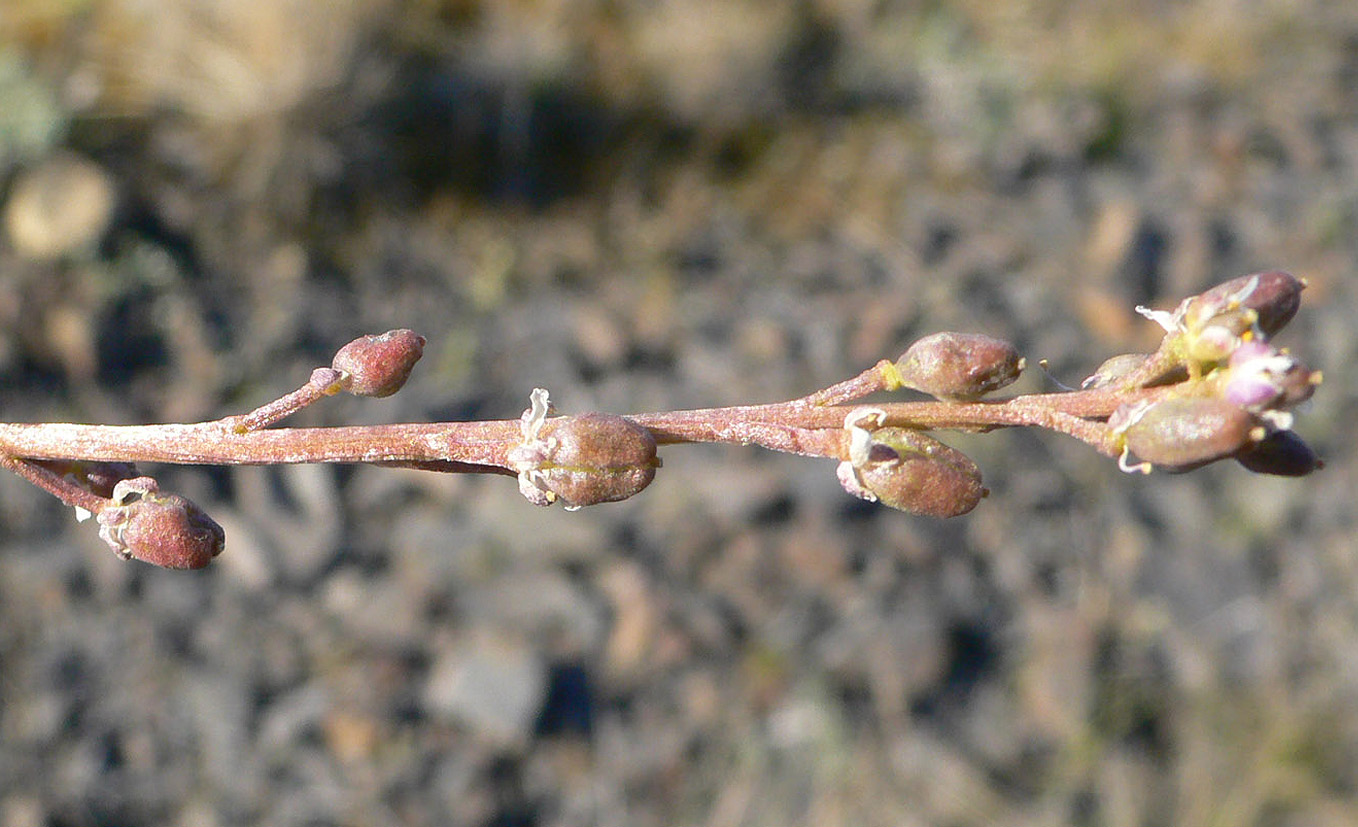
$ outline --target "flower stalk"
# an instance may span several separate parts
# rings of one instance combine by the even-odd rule
[[[656,448],[689,443],[730,443],[836,461],[840,481],[851,494],[913,513],[945,517],[969,512],[986,493],[973,461],[924,432],[1033,427],[1079,439],[1129,471],[1182,470],[1233,457],[1250,471],[1300,477],[1322,466],[1320,459],[1291,429],[1293,408],[1313,395],[1322,377],[1269,340],[1297,311],[1304,283],[1283,272],[1271,272],[1234,279],[1181,302],[1173,312],[1136,309],[1166,330],[1155,353],[1115,355],[1075,390],[986,398],[1016,379],[1026,363],[1008,342],[977,334],[939,333],[917,340],[898,360],[882,360],[858,376],[786,402],[626,415],[598,413],[557,416],[543,390],[534,390],[529,408],[518,419],[305,428],[272,427],[288,416],[333,394],[386,397],[400,390],[422,353],[426,339],[406,329],[359,338],[340,349],[330,367],[318,367],[300,388],[243,415],[200,423],[120,426],[61,423],[0,423],[0,464],[80,510],[100,517],[103,535],[119,554],[174,568],[199,568],[221,552],[220,528],[194,504],[161,490],[130,463],[245,465],[313,463],[375,463],[454,473],[486,473],[516,476],[521,493],[536,505],[560,502],[570,508],[626,499],[648,486],[661,464]],[[861,402],[870,395],[910,388],[933,399]]]

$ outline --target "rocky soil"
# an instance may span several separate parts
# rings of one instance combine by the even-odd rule
[[[1077,383],[1108,355],[1153,346],[1158,331],[1135,313],[1253,270],[1284,268],[1310,280],[1301,314],[1280,339],[1327,378],[1297,426],[1328,463],[1304,481],[1256,477],[1226,463],[1184,475],[1129,476],[1073,440],[1018,431],[955,438],[982,466],[992,495],[969,517],[931,522],[849,499],[827,463],[722,446],[668,450],[655,484],[632,501],[573,512],[530,506],[508,481],[369,467],[147,469],[203,505],[227,528],[228,551],[203,573],[168,572],[118,560],[61,505],[15,478],[0,478],[0,827],[103,825],[1099,825],[1342,825],[1358,823],[1358,572],[1354,507],[1358,372],[1358,13],[1346,2],[879,2],[875,0],[542,0],[277,0],[5,0],[0,18],[0,419],[121,423],[195,420],[244,411],[294,387],[354,335],[409,326],[430,340],[411,384],[389,400],[330,399],[298,416],[301,424],[516,417],[539,385],[566,411],[638,411],[790,399],[843,378],[939,329],[1009,337],[1030,359],[1021,391]]]

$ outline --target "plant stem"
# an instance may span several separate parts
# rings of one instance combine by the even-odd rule
[[[0,424],[0,452],[14,458],[231,465],[336,462],[443,463],[446,470],[488,470],[509,467],[507,453],[522,440],[520,420],[269,429],[239,432],[240,418],[231,417],[216,422],[130,426],[85,425],[64,423]],[[643,414],[628,417],[652,432],[659,444],[707,442],[753,445],[800,455],[844,458],[843,427],[846,414],[862,405],[814,405],[820,394],[788,402]],[[1103,421],[1122,403],[1161,396],[1167,388],[1150,388],[1119,394],[1107,389],[1020,396],[997,402],[914,401],[873,405],[884,413],[882,424],[930,430],[942,429],[984,431],[1000,427],[1035,426],[1070,435],[1113,457],[1118,453]]]
[[[67,505],[83,509],[91,514],[98,514],[110,501],[82,488],[48,469],[14,456],[0,455],[0,466],[17,474],[42,489],[55,496]]]

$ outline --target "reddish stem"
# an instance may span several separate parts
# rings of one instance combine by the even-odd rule
[[[343,375],[332,368],[321,367],[314,370],[308,382],[298,389],[247,414],[226,417],[218,423],[237,434],[242,434],[263,429],[283,419],[325,397],[339,392]]]
[[[0,466],[15,473],[58,498],[67,505],[83,509],[93,514],[98,514],[108,505],[110,501],[87,490],[48,469],[20,458],[0,454]]]
[[[109,462],[155,462],[228,465],[339,462],[451,463],[472,466],[509,467],[507,453],[522,441],[521,420],[509,420],[261,430],[239,433],[240,419],[230,418],[216,422],[135,426],[80,425],[63,423],[0,424],[0,451],[11,456],[38,459],[78,459]],[[1117,455],[1107,429],[1102,423],[1121,403],[1161,397],[1170,388],[1148,388],[1120,394],[1107,389],[1021,396],[998,402],[902,402],[873,405],[884,412],[883,424],[928,430],[943,429],[983,431],[1000,427],[1037,426],[1076,437],[1108,455]],[[712,442],[756,445],[795,454],[843,458],[842,430],[847,413],[861,406],[812,404],[821,394],[776,404],[640,414],[629,418],[651,431],[659,443]]]

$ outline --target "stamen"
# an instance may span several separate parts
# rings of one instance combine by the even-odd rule
[[[1130,450],[1124,446],[1118,460],[1118,465],[1119,469],[1126,473],[1131,474],[1139,473],[1145,475],[1152,473],[1153,468],[1152,464],[1148,462],[1141,462],[1134,465],[1130,465],[1126,462],[1130,455]]]

